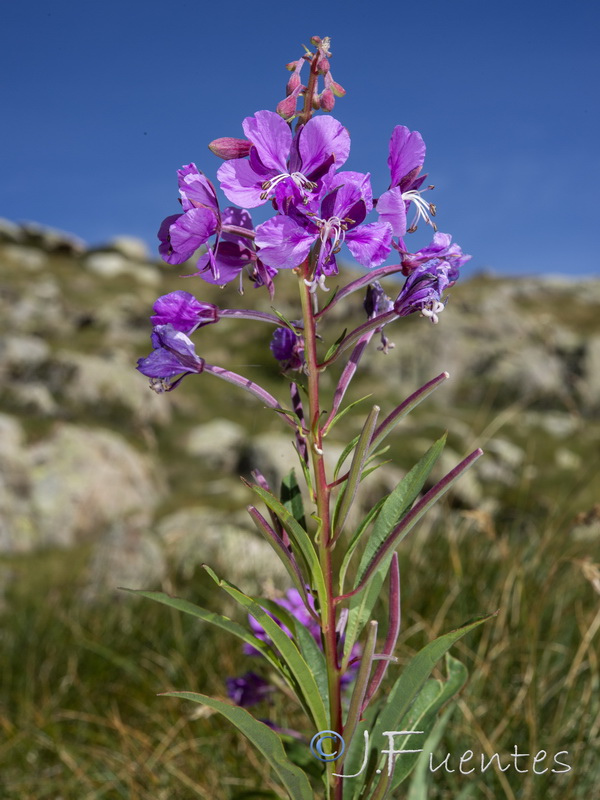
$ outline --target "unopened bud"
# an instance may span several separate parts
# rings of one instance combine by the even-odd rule
[[[295,115],[297,102],[298,90],[294,90],[290,95],[283,100],[279,102],[276,108],[276,112],[287,121]]]
[[[316,46],[318,46],[320,43],[321,45],[321,37],[317,36],[313,36],[310,41],[312,42],[310,43]]]
[[[224,160],[228,160],[242,158],[248,155],[252,146],[251,141],[229,137],[223,137],[213,140],[209,145],[209,149],[218,157]]]
[[[335,97],[333,93],[330,89],[324,89],[320,96],[320,109],[326,112],[331,112],[335,105]]]
[[[289,78],[286,88],[287,95],[290,95],[297,87],[301,85],[301,80],[299,75],[296,71]]]
[[[346,92],[344,88],[338,83],[333,80],[328,87],[333,93],[337,97],[341,97],[345,96]]]
[[[326,57],[322,56],[318,60],[316,66],[317,70],[322,74],[328,73],[330,70],[330,65],[329,61]]]

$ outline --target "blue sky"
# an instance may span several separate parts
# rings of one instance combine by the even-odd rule
[[[351,132],[353,150],[346,168],[371,172],[376,196],[388,188],[387,149],[392,128],[399,123],[421,132],[428,147],[425,168],[436,187],[431,198],[438,205],[438,225],[473,256],[466,274],[486,267],[508,274],[559,273],[576,276],[598,274],[600,263],[595,245],[600,161],[599,149],[600,5],[589,0],[565,2],[526,0],[450,0],[361,2],[325,0],[299,3],[231,0],[226,3],[185,0],[105,0],[101,3],[33,0],[26,4],[9,3],[3,10],[3,44],[0,60],[2,91],[0,126],[0,215],[15,220],[32,220],[73,232],[94,245],[120,234],[137,235],[155,247],[155,235],[162,217],[178,212],[176,169],[192,160],[213,180],[220,161],[205,148],[209,141],[223,135],[241,136],[241,120],[262,108],[273,109],[284,94],[287,62],[297,59],[312,35],[332,36],[332,74],[348,91],[333,113]],[[430,238],[419,229],[418,247]]]

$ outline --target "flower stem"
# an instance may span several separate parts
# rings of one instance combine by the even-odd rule
[[[341,674],[338,662],[336,626],[336,612],[334,602],[332,562],[332,538],[330,504],[330,488],[327,478],[323,450],[323,435],[320,423],[321,412],[320,405],[316,325],[313,297],[305,280],[310,276],[308,259],[299,270],[299,287],[303,311],[305,365],[308,393],[307,438],[313,469],[318,525],[316,537],[321,567],[325,578],[325,597],[319,597],[322,635],[328,678],[331,729],[342,734],[342,717],[340,684]],[[341,778],[331,778],[336,799],[341,797]]]

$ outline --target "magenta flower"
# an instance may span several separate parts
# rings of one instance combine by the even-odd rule
[[[390,139],[388,163],[391,175],[390,188],[377,200],[377,210],[381,217],[391,225],[395,236],[403,236],[406,232],[415,230],[420,219],[436,228],[431,219],[435,214],[435,206],[422,198],[420,188],[427,175],[420,176],[425,157],[426,149],[420,133],[410,130],[404,126],[396,126]],[[411,202],[415,207],[415,217],[408,228],[407,213]]]
[[[423,316],[427,317],[434,323],[438,323],[438,315],[444,310],[445,304],[442,300],[442,293],[455,282],[451,278],[452,268],[448,262],[435,260],[437,263],[430,262],[417,267],[408,277],[394,304],[394,311],[400,316],[407,316],[418,311]]]
[[[217,233],[220,223],[220,214],[216,194],[212,184],[197,168],[192,162],[177,171],[179,188],[180,200],[184,213],[167,217],[160,226],[158,237],[160,241],[159,250],[160,255],[167,263],[180,264],[191,258],[198,248],[205,244],[212,235]]]
[[[361,224],[373,206],[372,194],[369,175],[353,172],[342,172],[337,174],[330,174],[323,182],[321,192],[307,203],[304,210],[291,205],[286,215],[279,215],[257,227],[255,240],[263,260],[275,269],[289,269],[297,267],[307,258],[313,245],[317,244],[314,280],[322,284],[322,277],[338,273],[336,255],[345,241],[355,259],[365,267],[376,267],[384,261],[391,249],[392,230],[389,224],[381,221]]]
[[[153,326],[165,325],[170,323],[176,330],[189,334],[198,328],[219,321],[219,310],[215,305],[198,301],[191,293],[180,290],[158,297],[153,306],[155,313],[151,318]]]
[[[456,280],[460,269],[472,256],[463,254],[459,244],[451,244],[452,235],[436,232],[431,243],[413,254],[407,251],[403,239],[399,240],[398,245],[393,246],[401,253],[402,273],[408,275],[414,271],[417,267],[434,259],[447,261],[451,268],[449,276],[453,284]]]
[[[220,167],[217,174],[223,191],[230,201],[244,207],[252,208],[261,205],[274,196],[280,209],[290,200],[301,203],[317,186],[317,182],[333,167],[340,168],[348,158],[351,138],[345,128],[334,118],[324,116],[312,118],[294,135],[285,121],[275,112],[263,110],[244,120],[243,127],[246,137],[252,144],[248,159],[243,158],[230,160]]]
[[[171,324],[155,326],[151,337],[154,350],[148,357],[138,359],[137,369],[143,374],[154,380],[150,384],[158,391],[169,391],[175,388],[186,375],[192,373],[200,374],[203,370],[205,361],[196,354],[193,342],[182,332],[178,330]],[[173,382],[172,377],[181,376]]]
[[[297,370],[301,370],[304,364],[304,342],[302,337],[297,335],[289,327],[279,327],[274,331],[270,345],[270,349],[275,358],[280,362],[284,371],[290,369]]]

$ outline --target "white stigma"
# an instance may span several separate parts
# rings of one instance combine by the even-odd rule
[[[431,301],[428,305],[423,307],[421,310],[421,316],[429,318],[433,324],[437,324],[439,321],[438,315],[444,310],[445,304],[440,301]]]
[[[261,187],[263,191],[260,196],[261,200],[266,200],[276,186],[283,181],[289,178],[291,178],[301,192],[306,191],[304,192],[312,191],[316,188],[317,184],[309,180],[300,172],[294,172],[290,174],[286,173],[282,173],[264,182]]]
[[[433,203],[429,203],[421,197],[421,192],[414,190],[410,190],[402,194],[403,200],[413,203],[416,208],[415,216],[407,232],[414,232],[421,218],[427,224],[431,225],[436,232],[437,227],[431,218],[436,215],[436,207]]]

